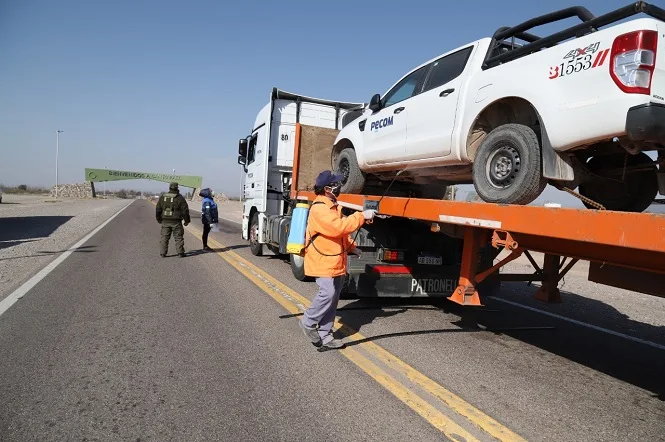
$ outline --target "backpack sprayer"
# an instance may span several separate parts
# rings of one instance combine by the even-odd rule
[[[314,234],[306,246],[305,241],[308,217],[311,206],[307,203],[297,203],[292,216],[287,244],[287,253],[299,255],[302,255],[307,248],[312,245],[318,253],[324,256],[339,256],[348,252],[348,248],[337,254],[325,254],[318,250],[314,244],[314,240],[319,234]],[[406,170],[405,168],[397,172],[384,193],[378,201],[365,201],[365,210],[378,210],[381,200],[385,197],[398,176]],[[358,229],[353,240],[355,242],[361,229]],[[367,223],[371,224],[374,220],[368,220]],[[383,218],[387,216],[374,215]],[[312,206],[318,203],[316,201]],[[318,204],[322,204],[320,201]]]

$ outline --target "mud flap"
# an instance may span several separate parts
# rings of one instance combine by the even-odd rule
[[[572,156],[566,153],[560,153],[554,150],[549,139],[545,128],[541,123],[541,143],[543,176],[546,178],[561,181],[575,181],[575,175],[572,163]]]

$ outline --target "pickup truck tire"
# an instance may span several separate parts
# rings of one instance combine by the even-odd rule
[[[483,141],[476,153],[473,165],[473,178],[475,190],[482,200],[493,203],[524,205],[531,203],[541,194],[547,183],[542,174],[540,143],[536,134],[530,127],[524,125],[511,123],[500,126],[491,131]]]
[[[588,171],[592,174],[590,179],[580,183],[579,190],[580,194],[602,205],[608,210],[630,212],[643,212],[652,204],[658,193],[658,182],[656,168],[639,172],[632,173],[628,172],[623,180],[623,172],[609,173],[613,171],[622,171],[624,166],[633,167],[654,162],[645,152],[637,155],[618,154],[592,157],[586,164]],[[597,208],[584,202],[587,208]]]
[[[313,279],[305,275],[304,262],[304,257],[300,256],[301,255],[290,254],[290,264],[293,275],[298,281],[310,281]]]
[[[334,172],[343,176],[344,178],[341,189],[341,193],[358,194],[362,192],[365,184],[365,176],[359,167],[355,151],[353,148],[344,148],[335,159]]]
[[[250,221],[249,237],[250,247],[251,252],[255,256],[261,256],[263,253],[263,244],[259,243],[258,238],[258,230],[259,224],[258,217],[258,213],[254,213]]]

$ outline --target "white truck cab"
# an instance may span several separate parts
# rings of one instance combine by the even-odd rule
[[[274,88],[271,94],[269,102],[259,111],[249,136],[240,140],[238,163],[243,166],[242,190],[243,208],[242,237],[250,241],[253,254],[261,255],[264,245],[277,254],[281,243],[286,244],[285,229],[287,225],[288,203],[294,157],[295,135],[296,123],[331,129],[341,129],[348,111],[363,106],[358,103],[335,102],[308,97],[287,92]]]

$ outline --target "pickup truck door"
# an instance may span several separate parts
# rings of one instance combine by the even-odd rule
[[[410,161],[429,158],[444,157],[451,153],[452,136],[455,125],[456,113],[463,80],[462,74],[472,51],[473,47],[471,46],[446,55],[432,63],[421,93],[410,99],[408,119],[408,129],[404,159]]]
[[[410,99],[422,85],[423,78],[426,71],[424,67],[409,74],[394,86],[382,99],[382,106],[380,110],[369,115],[366,120],[363,133],[363,152],[366,163],[370,165],[377,165],[386,164],[403,160],[407,135],[407,125]]]

